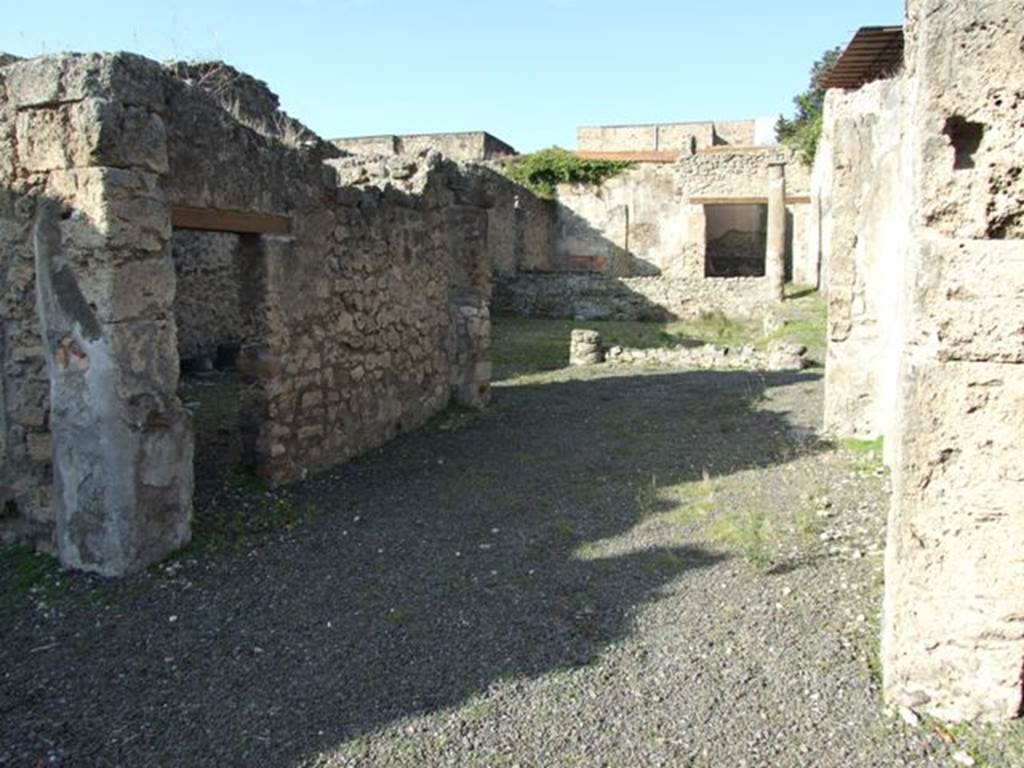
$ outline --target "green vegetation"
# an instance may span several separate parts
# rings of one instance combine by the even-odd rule
[[[773,563],[773,559],[770,544],[771,533],[768,529],[768,517],[763,509],[744,509],[724,513],[712,520],[708,527],[708,535],[715,543],[738,551],[746,560],[759,569],[768,569]]]
[[[838,441],[839,447],[846,451],[855,455],[856,459],[856,470],[862,474],[872,474],[883,469],[883,438],[879,437],[872,440],[866,440],[854,438],[843,438]]]
[[[824,77],[838,58],[842,51],[842,47],[835,47],[824,52],[819,60],[814,63],[811,70],[808,89],[793,98],[796,109],[792,118],[780,117],[775,126],[778,140],[799,151],[802,159],[809,166],[813,161],[822,128],[822,114],[825,91],[823,84]]]
[[[955,724],[945,724],[932,719],[925,719],[921,727],[926,728],[945,742],[950,743],[950,750],[954,752],[963,751],[973,759],[976,768],[998,768],[1024,765],[1024,721],[1019,720],[1008,724],[988,725],[959,723]]]
[[[193,519],[193,541],[185,551],[190,551],[195,547],[208,547],[215,548],[241,542],[247,543],[254,539],[290,529],[303,519],[312,516],[313,510],[298,507],[287,492],[274,492],[269,490],[264,480],[254,475],[233,471],[225,481],[223,492]]]
[[[415,608],[408,605],[400,605],[390,610],[388,614],[389,621],[396,627],[400,627],[412,621],[416,614]]]
[[[11,600],[31,594],[38,594],[48,602],[63,593],[67,584],[67,578],[61,570],[57,560],[52,556],[36,552],[24,547],[15,546],[0,550],[0,584],[4,584],[4,590],[0,594],[0,606]]]
[[[557,183],[577,183],[598,185],[629,167],[629,162],[582,159],[572,152],[558,147],[551,148],[518,157],[506,167],[505,172],[510,179],[528,188],[540,197],[549,199],[555,196]]]
[[[665,496],[677,502],[671,509],[658,515],[656,520],[676,526],[685,527],[704,520],[713,511],[715,499],[715,487],[709,477],[703,479],[682,483],[665,490]]]

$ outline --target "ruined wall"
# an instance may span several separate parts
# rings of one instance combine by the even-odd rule
[[[3,500],[5,532],[48,542],[56,522],[57,550],[66,565],[115,574],[142,567],[188,540],[192,482],[192,435],[177,396],[179,349],[177,327],[189,322],[175,315],[176,274],[172,251],[172,210],[185,205],[236,220],[235,212],[287,217],[288,234],[242,235],[249,326],[239,364],[243,385],[240,417],[248,462],[272,482],[285,482],[333,465],[421,423],[453,398],[471,406],[487,402],[489,378],[489,267],[486,259],[489,198],[481,185],[438,156],[392,160],[386,173],[326,166],[321,144],[296,147],[287,137],[254,128],[199,85],[139,56],[118,55],[57,56],[19,62],[0,68],[0,221],[2,285]],[[184,269],[181,301],[195,300],[195,269]],[[227,270],[226,247],[211,267],[219,277]],[[179,243],[196,237],[178,232]]]
[[[826,211],[828,280],[826,286],[829,311],[824,428],[834,434],[868,439],[886,435],[892,423],[895,400],[899,293],[909,233],[909,190],[901,141],[904,127],[902,117],[904,81],[897,79],[877,81],[851,92],[835,90],[828,92],[821,153],[815,164],[829,166],[828,186],[816,186],[817,207]]]
[[[829,346],[826,371],[828,418],[837,430],[886,435],[886,458],[893,470],[893,496],[888,528],[882,655],[886,701],[948,719],[1005,719],[1021,713],[1024,601],[1018,586],[1024,571],[1024,477],[1021,473],[1024,389],[1024,234],[1019,225],[1024,213],[1020,166],[1024,70],[1020,49],[1021,0],[967,4],[944,0],[912,0],[907,7],[905,68],[895,81],[873,83],[856,92],[828,94],[821,161],[832,170],[816,172],[820,233],[829,290]]]
[[[767,199],[767,170],[770,162],[787,161],[788,182],[789,262],[806,260],[806,202],[809,172],[790,151],[779,147],[756,150],[718,151],[693,155],[672,164],[638,164],[596,186],[560,184],[554,204],[553,252],[549,265],[520,270],[514,275],[500,274],[496,282],[496,304],[500,311],[565,317],[580,316],[648,317],[652,315],[685,316],[716,310],[745,315],[757,314],[773,301],[764,278],[705,278],[706,217],[704,200],[744,202]],[[609,279],[567,279],[574,272],[589,272],[608,278],[656,278],[617,286]],[[534,274],[545,269],[565,278]],[[535,301],[529,297],[532,291],[539,292]]]
[[[487,241],[488,261],[496,274],[509,275],[520,269],[541,270],[550,268],[553,248],[554,205],[552,201],[539,198],[526,188],[512,181],[502,174],[489,168],[475,165],[466,165],[461,172],[470,183],[481,186],[489,198]]]
[[[23,347],[5,349],[5,413],[16,421],[22,404],[9,401],[11,393],[39,408],[31,444],[23,426],[8,418],[5,441],[14,461],[4,466],[4,492],[34,539],[49,545],[55,524],[58,551],[66,565],[113,573],[148,563],[188,540],[192,472],[190,436],[185,415],[175,397],[178,364],[171,313],[173,272],[168,245],[171,224],[159,190],[159,176],[167,171],[166,128],[159,65],[129,55],[109,56],[53,57],[17,62],[4,67],[0,136],[4,136],[4,187],[18,202],[4,213],[3,228],[20,234],[1,254],[5,270],[18,281],[3,319],[4,338],[34,340],[31,371],[17,361]],[[32,502],[46,496],[52,483],[53,495],[44,512]],[[39,376],[41,360],[46,359],[46,374]]]
[[[699,153],[673,164],[639,164],[595,187],[586,185],[559,185],[554,262],[560,268],[587,268],[615,275],[661,274],[679,279],[703,279],[704,207],[690,198],[758,198],[766,201],[768,163],[787,160],[787,196],[799,197],[808,194],[810,173],[787,149],[767,149],[754,151]],[[803,226],[793,239],[790,260],[803,260],[806,247]],[[802,201],[788,204],[793,222],[803,218],[807,210]]]
[[[34,314],[35,302],[34,254],[32,248],[32,223],[35,211],[34,180],[27,178],[18,161],[16,137],[17,110],[7,84],[9,73],[0,67],[0,255],[0,407],[0,543],[22,540],[49,542],[54,520],[51,504],[51,483],[49,421],[49,389],[44,348]],[[0,63],[13,63],[13,58]]]
[[[478,162],[517,154],[512,146],[483,131],[469,132],[370,136],[331,139],[331,144],[343,151],[355,154],[384,155],[396,155],[401,154],[416,155],[429,151],[436,151],[452,159],[465,162]]]

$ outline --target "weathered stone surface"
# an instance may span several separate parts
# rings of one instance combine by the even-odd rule
[[[749,346],[733,349],[708,344],[697,347],[633,348],[615,346],[608,350],[607,358],[610,363],[629,365],[665,365],[690,369],[793,371],[803,369],[808,364],[805,356],[806,348],[792,343],[775,343],[762,351]]]
[[[159,354],[160,341],[167,336],[165,327],[150,322],[106,324],[98,318],[62,258],[58,204],[50,200],[39,207],[33,231],[41,327],[46,341],[51,395],[50,429],[53,435],[54,498],[58,554],[65,566],[117,576],[153,563],[189,540],[192,484],[192,443],[185,415],[174,395],[177,380],[176,355]]]
[[[826,180],[815,187],[815,208],[822,210],[823,250],[827,273],[828,328],[827,332],[825,429],[834,434],[867,438],[888,435],[895,407],[899,328],[898,312],[904,256],[909,236],[909,173],[902,144],[904,119],[901,115],[904,87],[901,80],[882,80],[855,91],[832,91],[828,93],[821,148],[815,164],[819,177]]]
[[[569,365],[574,366],[580,366],[596,364],[604,361],[604,351],[602,347],[600,334],[596,331],[583,329],[573,329],[570,336]]]
[[[1012,718],[1021,714],[1024,598],[1017,586],[1024,573],[1024,478],[1021,474],[1024,388],[1024,306],[1024,247],[1018,228],[1024,209],[1019,187],[1020,113],[1016,89],[1024,74],[1019,42],[1023,2],[959,3],[948,0],[911,0],[907,5],[905,68],[899,77],[844,94],[828,93],[820,169],[815,175],[829,288],[829,346],[826,369],[826,421],[839,431],[886,435],[886,458],[893,466],[893,499],[888,528],[882,646],[884,695],[892,707],[910,707],[948,720]]]

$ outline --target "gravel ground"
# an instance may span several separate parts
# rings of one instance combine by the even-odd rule
[[[0,600],[0,764],[15,766],[376,766],[953,766],[944,731],[911,727],[881,714],[875,650],[887,481],[869,453],[832,447],[816,439],[823,383],[819,372],[765,374],[603,369],[520,377],[496,388],[493,407],[479,414],[453,412],[330,475],[272,494],[251,483],[230,483],[196,522],[200,540],[172,562],[117,582],[59,573],[44,558],[23,555]]]

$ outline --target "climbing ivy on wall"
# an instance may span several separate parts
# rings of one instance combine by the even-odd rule
[[[822,128],[822,114],[825,92],[823,84],[824,78],[843,50],[840,46],[825,51],[819,60],[814,63],[811,70],[809,88],[792,99],[797,109],[792,118],[780,117],[775,126],[777,139],[781,142],[799,151],[802,159],[807,165],[812,165]]]
[[[560,183],[580,183],[597,185],[621,172],[630,166],[629,162],[602,160],[582,159],[569,151],[556,146],[533,153],[519,156],[505,167],[505,173],[512,180],[528,188],[540,197],[553,198],[556,192],[556,185]]]

